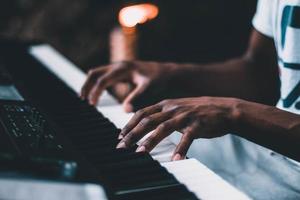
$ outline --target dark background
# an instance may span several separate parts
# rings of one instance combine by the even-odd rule
[[[251,19],[255,11],[256,0],[184,0],[157,0],[145,2],[152,2],[159,6],[160,12],[158,18],[146,24],[139,26],[140,37],[138,46],[139,58],[143,60],[151,60],[185,62],[205,62],[219,60],[239,55],[244,51],[251,28]],[[109,34],[112,28],[118,25],[117,14],[122,6],[142,1],[74,0],[0,0],[0,37],[27,40],[41,40],[51,44],[82,68],[86,70],[91,67],[105,64],[109,62]]]

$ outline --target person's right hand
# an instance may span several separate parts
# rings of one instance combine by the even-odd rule
[[[135,110],[133,102],[137,99],[151,98],[154,92],[163,92],[167,88],[171,78],[176,71],[176,65],[168,63],[163,64],[155,62],[150,62],[135,61],[131,62],[126,62],[114,63],[107,66],[100,67],[90,70],[88,74],[88,77],[82,89],[81,94],[81,98],[88,100],[91,105],[96,105],[101,94],[104,90],[114,86],[118,83],[123,82],[129,83],[134,87],[128,95],[123,102],[124,108],[126,112],[131,112]]]

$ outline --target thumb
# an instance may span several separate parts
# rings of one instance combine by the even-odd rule
[[[148,88],[148,84],[143,84],[136,86],[136,87],[126,98],[123,102],[124,110],[127,112],[133,112],[134,110],[133,102],[138,98],[144,95],[146,91]]]

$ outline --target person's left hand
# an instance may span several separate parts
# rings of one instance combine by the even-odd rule
[[[154,131],[138,148],[137,151],[140,152],[145,151],[149,152],[162,140],[175,131],[180,131],[183,135],[173,155],[172,160],[179,160],[184,159],[188,150],[194,139],[201,138],[211,138],[223,136],[231,130],[234,122],[239,112],[236,109],[238,105],[242,100],[231,98],[203,97],[197,98],[188,98],[169,100],[165,100],[157,104],[138,111],[120,133],[119,139],[122,139],[116,148],[126,148],[133,145],[149,132]]]

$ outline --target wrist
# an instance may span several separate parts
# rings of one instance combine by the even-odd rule
[[[201,66],[197,66],[196,64],[179,64],[173,63],[171,69],[171,78],[174,82],[172,83],[177,86],[179,91],[181,91],[187,93],[187,96],[202,96],[203,87],[202,81],[204,73],[202,73]]]
[[[243,108],[246,103],[247,105],[247,102],[243,100],[234,98],[233,100],[232,98],[230,109],[231,107],[229,114],[228,119],[229,117],[230,125],[230,132],[238,134],[240,132],[240,128],[243,116]]]

